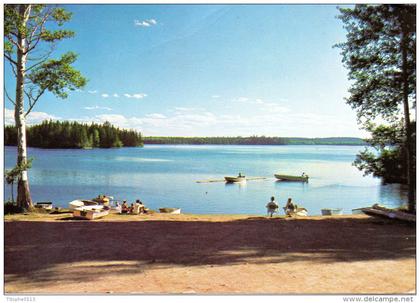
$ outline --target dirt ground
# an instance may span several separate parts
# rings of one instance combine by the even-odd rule
[[[281,217],[273,218],[227,215],[170,215],[160,214],[133,216],[111,215],[99,221],[74,221],[66,215],[24,215],[5,216],[5,293],[44,293],[67,294],[73,293],[164,294],[184,293],[190,294],[395,294],[415,292],[415,269],[416,239],[415,226],[373,218],[362,215],[292,219]]]

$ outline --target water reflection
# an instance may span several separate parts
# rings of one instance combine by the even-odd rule
[[[379,187],[379,199],[381,204],[385,205],[392,206],[396,204],[400,206],[402,206],[407,205],[408,197],[408,189],[407,185],[401,184],[384,184]]]

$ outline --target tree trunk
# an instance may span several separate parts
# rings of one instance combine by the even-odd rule
[[[14,200],[14,182],[12,182],[11,185],[11,193],[12,203],[16,202]]]
[[[19,48],[17,50],[17,74],[16,91],[15,114],[15,120],[17,132],[17,165],[19,166],[26,165],[27,161],[26,132],[26,125],[24,107],[24,82],[25,78],[27,54],[26,53],[26,38],[25,33],[21,30],[19,30],[18,41]],[[27,170],[23,170],[18,178],[17,195],[17,205],[25,209],[29,209],[33,206],[30,194]],[[19,14],[21,17],[21,29],[25,29],[27,21],[29,17],[31,6],[29,5],[19,5]]]
[[[404,115],[406,135],[405,141],[406,159],[407,168],[406,170],[408,190],[408,207],[410,213],[416,213],[415,193],[415,189],[413,169],[413,151],[411,145],[411,139],[412,135],[410,119],[409,104],[409,86],[407,68],[407,44],[408,34],[405,26],[403,24],[402,31],[401,43],[402,63],[402,72],[403,94],[403,99]]]

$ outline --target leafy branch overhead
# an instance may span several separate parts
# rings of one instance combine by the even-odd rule
[[[351,95],[346,101],[352,108],[357,110],[359,120],[363,121],[380,117],[395,123],[396,113],[400,113],[404,90],[403,87],[405,80],[408,84],[408,96],[413,108],[415,106],[416,92],[415,88],[416,70],[416,21],[415,5],[356,5],[354,9],[346,8],[340,10],[341,14],[339,18],[343,21],[344,27],[347,31],[347,42],[335,45],[342,49],[343,62],[349,71],[349,79],[353,81],[349,91]],[[403,75],[402,49],[406,50],[406,64],[404,68],[407,75]]]
[[[69,52],[63,55],[58,59],[48,59],[55,47],[56,43],[64,39],[74,37],[75,33],[72,31],[64,29],[59,29],[51,30],[47,28],[51,23],[51,27],[61,27],[71,19],[72,14],[62,8],[48,5],[28,5],[23,16],[19,12],[19,5],[6,5],[5,10],[4,43],[5,57],[9,62],[15,75],[18,67],[17,56],[19,52],[24,55],[27,55],[27,60],[35,63],[26,68],[25,82],[26,86],[24,93],[29,103],[29,107],[25,114],[28,115],[39,99],[47,90],[60,98],[66,98],[68,95],[68,90],[74,90],[85,86],[87,81],[72,65],[77,60],[77,56],[74,52]],[[24,38],[25,42],[23,45],[19,44],[19,38]],[[8,99],[14,104],[14,100],[6,93]]]

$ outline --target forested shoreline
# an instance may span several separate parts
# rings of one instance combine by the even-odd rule
[[[290,137],[277,137],[255,136],[243,137],[239,136],[235,137],[170,137],[156,136],[142,137],[141,133],[134,130],[121,129],[112,125],[108,122],[101,124],[92,123],[92,124],[64,121],[55,121],[49,120],[44,121],[40,124],[27,127],[27,136],[28,146],[42,148],[97,148],[130,147],[158,144],[191,145],[298,145],[366,145],[366,141],[360,138],[346,137],[312,138]],[[5,127],[4,140],[6,146],[15,146],[17,141],[17,131],[15,127],[10,125]]]
[[[46,120],[40,124],[26,127],[27,137],[27,143],[29,147],[48,148],[101,148],[128,147],[143,146],[143,141],[141,133],[133,130],[127,130],[118,128],[112,125],[108,122],[101,124],[91,123],[93,124],[87,124],[75,122]],[[15,126],[5,126],[4,139],[5,145],[9,145],[13,146],[17,145],[17,131]]]
[[[346,137],[313,138],[291,137],[275,137],[257,136],[243,137],[237,136],[239,137],[143,137],[144,144],[170,144],[189,145],[187,144],[196,145],[202,145],[207,144],[212,145],[366,145],[366,141],[360,138]]]

